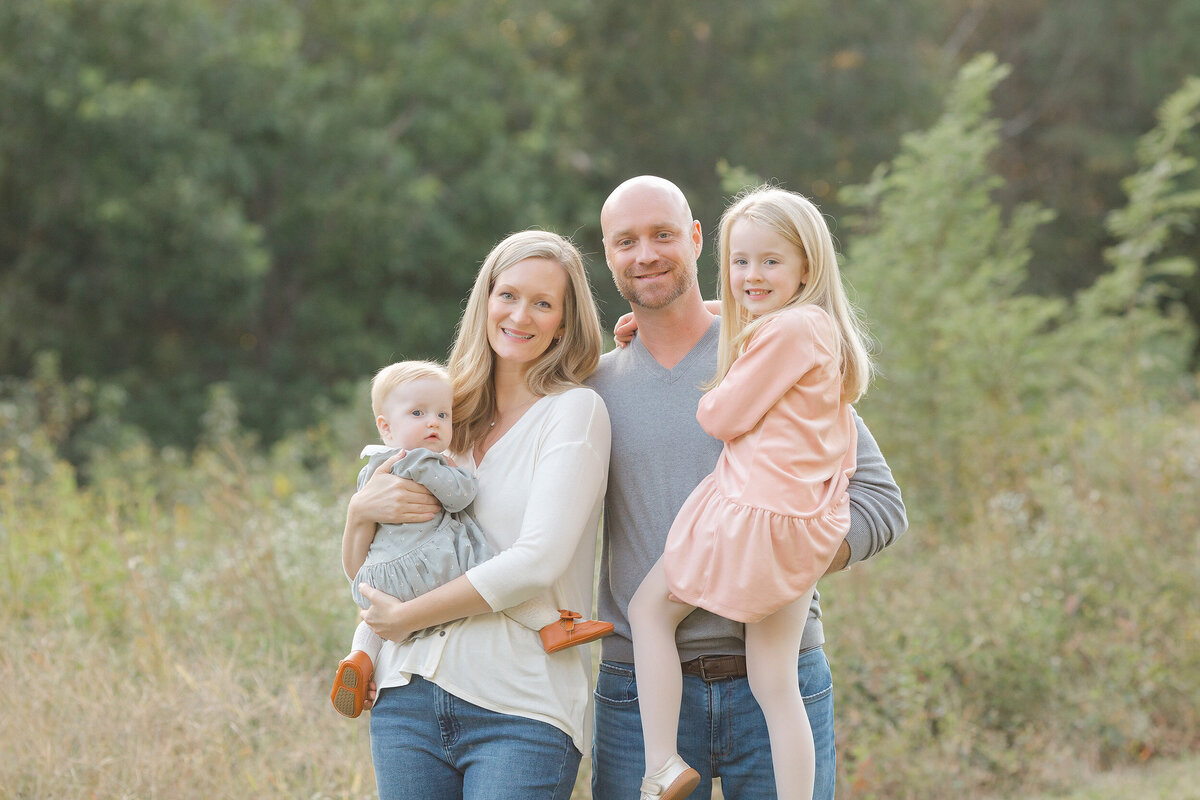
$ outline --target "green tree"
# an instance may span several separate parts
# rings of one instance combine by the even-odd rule
[[[540,224],[570,233],[596,204],[578,180],[573,87],[546,64],[565,40],[556,21],[532,3],[508,6],[437,2],[336,4],[249,0],[234,4],[205,0],[15,0],[0,7],[0,238],[0,372],[27,375],[38,352],[59,351],[64,373],[115,381],[128,389],[128,414],[161,436],[185,442],[195,435],[211,383],[229,382],[247,423],[271,437],[313,419],[312,401],[398,357],[443,357],[470,279],[492,243],[513,230]]]
[[[713,0],[642,3],[633,14],[627,3],[599,0],[562,12],[571,25],[574,47],[565,51],[564,72],[581,80],[586,151],[597,161],[596,190],[604,193],[623,179],[645,172],[676,180],[693,204],[693,211],[711,233],[725,204],[718,164],[731,163],[805,193],[836,213],[839,186],[866,178],[874,166],[892,155],[902,133],[928,123],[936,113],[937,71],[930,68],[928,52],[936,49],[928,37],[942,19],[938,4],[919,0],[906,3],[755,0],[733,4]],[[703,270],[706,286],[711,287],[715,270]],[[594,219],[590,236],[599,237]]]
[[[1145,138],[1141,149],[1145,170],[1129,180],[1130,205],[1112,216],[1112,232],[1120,241],[1108,253],[1113,270],[1073,302],[1022,292],[1028,275],[1033,233],[1050,215],[1035,205],[1021,205],[1007,215],[995,195],[1002,183],[988,164],[1000,137],[1000,122],[990,117],[990,92],[1009,70],[983,55],[964,66],[940,120],[927,131],[905,137],[900,155],[866,185],[845,193],[858,209],[846,267],[880,345],[881,381],[863,407],[873,416],[900,473],[922,477],[909,483],[914,509],[959,520],[989,498],[980,489],[994,484],[1017,485],[1057,426],[1075,415],[1134,401],[1145,387],[1178,381],[1186,374],[1185,354],[1194,329],[1176,314],[1165,313],[1160,275],[1189,274],[1194,267],[1186,258],[1153,259],[1168,242],[1168,234],[1196,219],[1197,194],[1179,186],[1196,162],[1175,152],[1179,140],[1195,126],[1198,96],[1195,81],[1165,105],[1163,126]]]
[[[986,50],[1013,67],[1011,76],[995,92],[996,114],[1003,120],[1002,135],[996,154],[997,171],[1006,179],[999,196],[1006,206],[1033,200],[1056,210],[1056,219],[1039,230],[1032,243],[1039,256],[1030,268],[1029,286],[1038,291],[1068,294],[1090,284],[1104,268],[1103,249],[1112,243],[1105,224],[1106,213],[1122,202],[1121,179],[1136,168],[1135,142],[1152,125],[1157,104],[1197,68],[1193,30],[1200,29],[1200,3],[1195,0],[1148,0],[1135,6],[1120,0],[1020,0],[998,3],[963,0],[947,5],[955,25],[947,37],[966,56]],[[1200,292],[1192,314],[1200,321]]]

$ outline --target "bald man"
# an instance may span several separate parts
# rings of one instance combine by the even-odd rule
[[[629,600],[661,553],[674,517],[692,490],[715,466],[723,444],[705,433],[695,418],[702,389],[716,372],[719,322],[706,308],[697,283],[697,260],[703,245],[702,230],[680,188],[662,177],[640,176],[622,183],[608,196],[601,213],[604,253],[615,284],[633,311],[638,333],[628,346],[605,354],[590,384],[605,400],[612,424],[612,445],[604,517],[603,553],[599,589],[599,618],[614,621],[617,630],[604,641],[597,685],[592,783],[593,800],[627,800],[637,796],[644,770],[643,747],[628,611]],[[746,679],[742,625],[699,609],[687,617],[677,631],[683,681],[678,753],[702,775],[692,798],[710,798],[712,778],[720,777],[726,800],[759,800],[776,797],[766,723]],[[908,527],[900,491],[873,437],[858,415],[857,469],[850,484],[851,528],[831,567],[830,573],[872,556],[893,543]],[[798,679],[815,740],[817,761],[814,800],[833,800],[836,767],[832,676],[824,653],[819,594],[815,594],[797,658]]]

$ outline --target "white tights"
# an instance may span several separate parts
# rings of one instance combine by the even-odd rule
[[[812,589],[803,597],[756,623],[745,624],[748,681],[752,692],[763,711],[768,729],[778,800],[811,800],[815,770],[815,755],[813,738],[798,683],[797,656],[812,597]],[[633,597],[629,607],[647,776],[656,772],[677,750],[677,733],[682,690],[682,677],[674,633],[679,624],[695,607],[670,600],[661,558],[652,568]]]

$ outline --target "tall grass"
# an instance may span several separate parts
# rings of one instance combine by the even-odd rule
[[[352,461],[327,460],[320,446],[330,440],[329,430],[301,434],[264,455],[238,430],[226,402],[215,402],[209,437],[193,454],[154,450],[139,440],[116,449],[99,449],[77,466],[56,457],[57,433],[38,418],[61,399],[80,401],[78,385],[55,384],[52,368],[35,388],[0,405],[6,421],[0,439],[0,545],[5,557],[0,582],[0,690],[6,721],[0,728],[0,785],[14,797],[242,797],[366,797],[374,794],[365,719],[348,722],[333,712],[326,698],[333,667],[345,648],[357,617],[339,570],[342,507],[356,468]]]
[[[326,700],[332,667],[346,648],[355,617],[339,567],[341,520],[356,465],[352,455],[369,432],[331,411],[329,427],[300,434],[266,453],[240,432],[219,396],[208,439],[192,454],[151,448],[136,438],[85,463],[67,464],[40,417],[51,395],[76,391],[50,377],[36,394],[6,393],[0,448],[0,695],[6,718],[0,729],[0,784],[13,797],[353,797],[373,796],[366,720],[344,721]],[[914,508],[913,529],[892,551],[822,585],[837,693],[841,796],[859,798],[956,798],[991,792],[1004,797],[1068,787],[1078,774],[1182,755],[1200,747],[1200,618],[1195,613],[1200,574],[1200,405],[1165,412],[1149,406],[1064,424],[1060,437],[1027,444],[1031,467],[1021,484],[1003,476],[980,489],[979,513],[947,527]]]

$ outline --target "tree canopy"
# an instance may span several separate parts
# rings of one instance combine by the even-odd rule
[[[902,136],[935,123],[956,71],[978,51],[995,50],[1012,70],[994,89],[998,112],[988,156],[998,178],[981,182],[983,217],[962,213],[963,240],[1017,236],[999,248],[1030,253],[1019,288],[1054,298],[1090,285],[1111,267],[1101,255],[1114,240],[1103,219],[1121,200],[1120,178],[1136,169],[1134,141],[1154,125],[1154,107],[1183,82],[1198,0],[1157,0],[1133,14],[1122,3],[1080,4],[1029,0],[1005,5],[919,0],[834,5],[825,1],[659,2],[637,8],[608,0],[569,4],[365,0],[349,6],[324,0],[7,0],[0,10],[0,375],[32,376],[40,354],[53,353],[64,375],[92,378],[123,392],[124,415],[164,441],[194,441],[213,385],[227,385],[246,423],[270,439],[316,418],[315,400],[336,394],[392,359],[444,356],[473,273],[493,242],[512,231],[539,225],[572,236],[590,258],[593,281],[609,321],[622,310],[599,253],[598,209],[608,189],[631,175],[651,171],[679,182],[709,233],[726,199],[730,175],[744,170],[813,196],[837,220],[850,209],[851,190],[902,149]],[[1195,276],[1176,273],[1155,279],[1200,306]],[[1170,240],[1178,255],[1195,251],[1195,236],[1182,230]],[[852,247],[855,233],[845,225],[835,229],[843,248]],[[705,255],[705,287],[712,291],[711,255]]]

